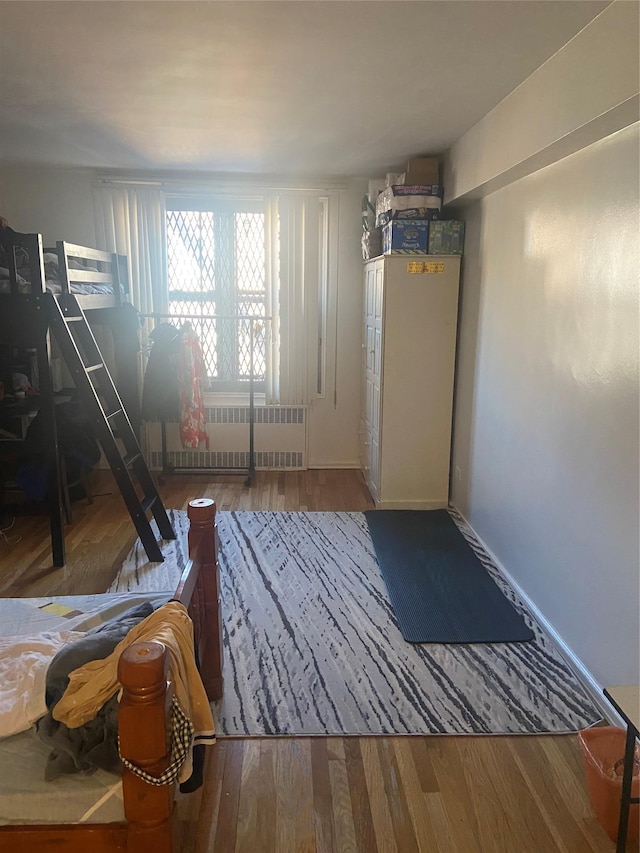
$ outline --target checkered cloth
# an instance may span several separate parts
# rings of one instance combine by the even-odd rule
[[[170,713],[171,719],[171,763],[158,777],[150,774],[122,756],[119,738],[118,742],[118,749],[120,757],[125,767],[131,772],[150,785],[159,786],[171,784],[178,778],[179,771],[182,766],[193,743],[194,729],[193,725],[180,706],[175,696],[172,701]]]

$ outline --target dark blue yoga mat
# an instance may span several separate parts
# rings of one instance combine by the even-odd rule
[[[488,573],[446,510],[413,511],[409,510],[375,510],[365,512],[376,555],[402,635],[406,641],[416,643],[487,643],[527,641],[533,639],[534,635]]]

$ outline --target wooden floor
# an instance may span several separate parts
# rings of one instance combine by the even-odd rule
[[[580,752],[576,736],[297,738],[222,740],[208,752],[205,784],[196,794],[180,798],[176,840],[179,853],[389,853],[556,853],[612,853],[615,848],[590,810],[585,791]],[[74,503],[74,522],[67,530],[68,564],[62,569],[51,569],[47,523],[43,519],[19,518],[0,544],[0,596],[25,596],[104,591],[135,538],[120,496],[114,493],[110,474],[102,473],[93,480],[94,504]],[[172,477],[160,488],[167,507],[183,508],[191,497],[215,497],[219,510],[256,509],[304,511],[364,511],[373,505],[358,473],[353,471],[313,471],[296,473],[259,473],[251,489],[239,478]],[[637,842],[626,849],[638,851]]]
[[[73,523],[66,527],[67,562],[63,569],[52,568],[48,519],[35,516],[18,516],[10,529],[11,518],[0,524],[5,536],[0,536],[0,597],[29,597],[52,594],[92,594],[106,591],[135,539],[135,532],[110,471],[97,471],[91,475],[92,506],[85,499],[72,504]],[[302,472],[258,472],[251,488],[244,485],[244,477],[235,476],[219,477],[212,480],[202,476],[169,478],[159,489],[166,507],[181,509],[194,497],[210,497],[215,499],[219,510],[361,511],[374,507],[368,492],[357,471],[323,470]]]
[[[210,752],[205,785],[180,812],[184,820],[177,826],[181,853],[323,853],[330,851],[353,853],[531,853],[613,851],[615,847],[591,814],[584,791],[581,763],[575,737],[406,737],[220,740]]]

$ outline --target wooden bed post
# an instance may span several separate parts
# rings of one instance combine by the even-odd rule
[[[216,508],[215,500],[206,498],[200,498],[188,502],[188,514],[190,525],[188,540],[190,558],[197,559],[201,566],[199,577],[199,585],[190,615],[193,621],[198,650],[202,681],[209,698],[213,701],[221,698],[223,691],[223,650],[219,568],[217,556],[218,542],[217,526],[215,522]]]
[[[120,749],[122,756],[153,776],[159,776],[167,767],[170,761],[170,733],[167,729],[171,691],[167,689],[168,656],[164,646],[157,642],[136,642],[123,652],[118,663],[118,678],[123,687],[123,694],[119,706],[119,723]],[[127,853],[171,853],[172,843],[170,819],[173,801],[173,785],[151,786],[128,770],[124,768],[122,780],[125,808],[125,817],[129,821]]]

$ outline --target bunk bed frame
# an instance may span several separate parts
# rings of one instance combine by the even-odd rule
[[[132,853],[173,853],[175,842],[173,785],[152,786],[125,768],[122,776],[125,822],[97,824],[47,824],[9,825],[0,827],[0,851],[20,851],[24,853],[37,853],[52,850],[74,853],[110,853],[117,850]],[[120,658],[118,673],[123,688],[118,721],[120,750],[123,757],[152,775],[160,775],[170,762],[167,745],[170,687],[167,683],[167,654],[164,645],[156,642],[139,642],[131,645]],[[216,505],[211,499],[196,499],[189,503],[189,559],[173,597],[187,608],[193,622],[198,665],[207,697],[213,701],[221,698],[223,686],[222,630],[217,553]]]
[[[51,357],[51,322],[42,236],[38,234],[21,234],[3,228],[2,244],[9,257],[9,292],[0,292],[0,344],[36,350],[39,382],[39,409],[46,425],[45,448],[47,481],[49,485],[45,503],[50,522],[53,565],[62,567],[65,562],[64,529],[64,507],[68,505],[57,437]],[[138,322],[136,310],[124,299],[128,293],[127,259],[123,256],[61,241],[54,251],[58,261],[60,294],[55,299],[62,304],[72,294],[91,325],[108,326],[113,334],[115,359],[118,370],[118,392],[135,433],[139,435],[140,419],[138,373],[131,365],[136,365],[138,349]],[[26,254],[29,263],[28,284],[19,281],[17,257]],[[95,289],[100,284],[102,292],[85,293],[82,289]],[[10,449],[10,443],[2,440],[0,450]]]

